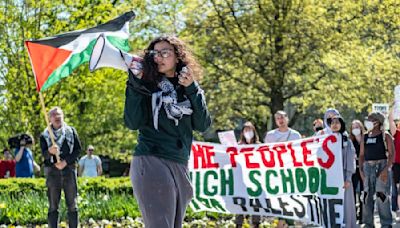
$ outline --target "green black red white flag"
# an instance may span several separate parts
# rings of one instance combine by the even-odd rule
[[[36,40],[24,41],[28,51],[35,78],[37,91],[40,92],[47,89],[62,79],[69,76],[73,70],[82,64],[89,61],[90,55],[97,38],[100,34],[104,34],[109,43],[121,50],[126,52],[130,50],[128,42],[129,34],[129,21],[135,17],[134,11],[130,11],[110,21],[92,28],[60,34],[55,36]]]

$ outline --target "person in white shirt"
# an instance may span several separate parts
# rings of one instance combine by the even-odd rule
[[[264,142],[267,143],[283,142],[301,139],[301,134],[297,131],[288,127],[289,119],[286,112],[281,110],[279,110],[274,114],[275,122],[278,127],[278,128],[275,129],[268,132],[267,133],[264,139]],[[283,219],[279,219],[277,228],[278,227],[287,227],[288,223],[292,223],[294,222],[289,220]]]
[[[279,110],[274,114],[275,122],[278,127],[278,128],[275,129],[268,132],[267,133],[264,139],[265,144],[266,143],[283,142],[301,139],[301,136],[299,132],[295,130],[288,127],[289,119],[286,112]]]
[[[87,151],[87,155],[83,156],[79,161],[79,167],[78,174],[79,176],[90,177],[94,177],[101,176],[102,172],[102,165],[101,160],[97,155],[93,155],[94,149],[93,145],[89,145]]]

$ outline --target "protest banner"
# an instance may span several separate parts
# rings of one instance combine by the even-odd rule
[[[400,119],[400,85],[397,85],[394,90],[394,100],[393,115],[394,119]]]
[[[230,131],[224,131],[218,132],[218,137],[222,145],[230,146],[234,146],[238,145],[235,135],[233,130],[228,130]]]
[[[288,142],[280,143],[227,146],[219,144],[200,142],[193,142],[191,156],[189,162],[190,177],[194,188],[194,197],[190,205],[194,211],[209,211],[223,213],[262,215],[298,220],[308,224],[314,224],[326,227],[339,227],[343,220],[343,180],[341,138],[335,134],[323,135]]]

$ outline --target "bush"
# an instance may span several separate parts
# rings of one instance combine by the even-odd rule
[[[100,177],[98,178],[78,178],[78,205],[81,221],[87,221],[90,219],[119,219],[125,216],[129,216],[134,218],[140,216],[137,204],[134,198],[130,181],[128,177],[118,178],[108,178]],[[47,210],[48,208],[47,191],[44,178],[10,178],[10,179],[0,179],[0,224],[17,224],[21,225],[32,224],[43,224],[47,222]],[[66,210],[64,197],[61,198],[60,211],[63,220],[66,220]]]
[[[131,183],[129,178],[127,177],[111,178],[99,177],[97,178],[78,178],[78,188],[79,194],[85,194],[85,192],[98,193],[98,194],[105,193],[118,193],[133,194]],[[44,178],[11,178],[7,179],[0,179],[0,195],[6,194],[7,195],[17,195],[23,193],[38,192],[42,193],[46,193],[47,190]]]
[[[140,218],[140,212],[137,204],[134,198],[130,180],[128,177],[110,178],[99,177],[97,178],[78,178],[78,205],[80,220],[82,224],[90,223],[94,221],[108,220],[113,221],[125,221],[130,220],[137,222]],[[46,191],[45,179],[41,178],[12,178],[10,179],[0,179],[0,224],[28,225],[29,227],[47,223],[47,217],[48,203]],[[206,221],[228,221],[232,219],[233,215],[205,212],[195,213],[188,208],[185,219],[188,222],[198,223],[199,220]],[[67,215],[64,196],[62,195],[60,206],[61,221],[66,221]]]

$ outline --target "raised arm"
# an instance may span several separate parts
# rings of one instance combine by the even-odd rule
[[[393,137],[396,133],[397,129],[394,119],[393,114],[393,108],[389,113],[389,118],[388,116],[389,124],[390,132]]]
[[[151,107],[148,107],[147,104],[146,99],[151,99],[145,95],[145,88],[140,79],[136,78],[132,73],[129,73],[129,80],[127,81],[126,92],[125,96],[126,96],[125,102],[124,113],[124,118],[125,124],[129,129],[133,130],[137,130],[146,124],[149,120],[149,113],[151,113]]]
[[[24,146],[20,146],[19,150],[18,151],[15,156],[15,159],[17,163],[20,161],[24,152],[25,147]]]

